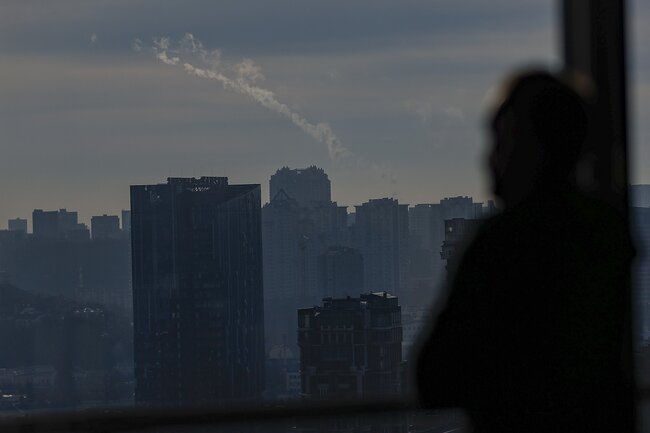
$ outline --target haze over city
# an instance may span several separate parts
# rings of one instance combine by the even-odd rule
[[[278,166],[305,167],[313,164],[326,168],[333,183],[333,197],[342,204],[355,205],[371,197],[395,197],[406,203],[433,202],[450,195],[470,194],[480,198],[488,197],[481,167],[485,145],[483,121],[491,87],[524,58],[552,65],[557,62],[554,7],[549,3],[513,7],[514,1],[493,3],[490,11],[445,1],[430,6],[420,2],[313,4],[286,1],[271,8],[230,1],[213,10],[197,0],[161,6],[148,1],[99,3],[65,1],[51,7],[29,2],[2,2],[1,24],[3,63],[0,86],[3,103],[0,141],[2,148],[0,221],[29,214],[33,208],[52,209],[66,207],[77,209],[83,222],[96,214],[113,213],[128,206],[128,184],[153,183],[170,176],[228,175],[233,182],[253,182],[263,184],[263,202],[269,201],[265,182]],[[235,64],[249,58],[266,78],[259,85],[275,93],[277,99],[314,124],[328,123],[345,147],[366,163],[333,164],[326,146],[277,113],[263,107],[245,96],[163,64],[150,50],[155,38],[168,37],[175,42],[190,31],[211,50],[220,49],[223,61]],[[140,52],[131,49],[137,39],[143,44]]]

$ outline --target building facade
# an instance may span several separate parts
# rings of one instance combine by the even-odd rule
[[[128,238],[98,240],[89,238],[88,229],[75,229],[60,237],[42,237],[27,235],[21,231],[7,231],[5,236],[0,230],[0,271],[4,271],[17,286],[28,291],[47,296],[59,296],[82,303],[100,304],[110,312],[130,316],[132,309],[130,242]]]
[[[300,206],[309,207],[318,203],[327,203],[331,202],[331,183],[327,175],[322,168],[311,166],[304,169],[292,169],[285,167],[277,170],[275,174],[270,177],[270,198],[272,199],[282,190],[290,197],[296,200]]]
[[[115,239],[122,237],[121,234],[119,218],[117,215],[105,215],[91,217],[91,231],[92,239],[96,240]]]
[[[446,277],[445,264],[441,259],[441,254],[446,235],[445,226],[445,221],[458,218],[468,220],[475,220],[490,216],[496,213],[496,208],[491,200],[485,205],[479,202],[474,202],[471,197],[462,196],[444,198],[437,203],[429,204],[417,204],[409,209],[409,229],[410,233],[409,242],[410,261],[409,290],[401,299],[403,304],[412,306],[426,304],[437,298],[438,289],[444,282]]]
[[[636,250],[636,256],[632,268],[632,278],[635,300],[637,320],[637,341],[638,345],[647,345],[650,341],[650,207],[630,207],[631,231]]]
[[[382,199],[373,199],[361,205],[356,207],[356,216],[353,230],[354,244],[362,252],[364,264],[364,287],[366,291],[374,290],[385,291],[400,294],[408,285],[409,261],[408,241],[409,235],[408,205],[400,205],[397,200],[388,198]]]
[[[331,246],[345,244],[347,233],[347,209],[331,201],[329,180],[323,170],[315,167],[304,169],[290,169],[285,167],[277,171],[270,179],[271,200],[262,208],[262,225],[266,324],[265,328],[267,352],[277,345],[288,346],[293,353],[297,353],[295,312],[297,308],[316,304],[326,295],[321,284],[321,256]]]
[[[293,313],[299,306],[303,305],[314,296],[307,283],[309,262],[307,252],[313,248],[308,237],[304,236],[306,222],[304,212],[295,200],[289,197],[281,190],[262,210],[263,260],[264,268],[265,336],[266,351],[277,345],[288,345],[294,352],[298,350],[295,344],[296,323]]]
[[[323,305],[298,310],[298,342],[300,349],[300,366],[303,396],[308,399],[354,399],[366,397],[397,396],[404,390],[404,364],[402,358],[402,337],[401,314],[398,298],[385,292],[377,292],[353,298],[324,298]]]
[[[341,297],[350,296],[363,291],[363,255],[356,249],[339,245],[335,245],[330,247],[319,256],[319,273],[318,277],[319,285],[319,291],[323,296],[336,298]]]
[[[78,240],[86,240],[89,236],[89,232],[87,226],[78,222],[78,213],[75,211],[68,211],[64,208],[57,211],[44,211],[41,209],[35,209],[32,214],[32,225],[33,235],[38,238],[45,239],[59,239],[64,238]]]
[[[16,218],[14,219],[9,219],[8,222],[8,230],[11,231],[19,231],[25,233],[27,233],[27,220],[25,219],[20,218]]]
[[[440,255],[441,259],[446,262],[446,269],[448,273],[455,271],[461,258],[462,251],[468,241],[478,228],[481,220],[460,218],[445,220],[445,238]]]
[[[629,189],[630,201],[630,205],[634,207],[645,208],[650,207],[650,184],[640,184],[638,185],[630,185]]]
[[[127,238],[130,236],[131,226],[131,211],[129,210],[122,210],[121,213],[122,218],[121,221],[121,228]]]
[[[187,404],[204,402],[249,400],[260,397],[264,381],[262,259],[260,197],[260,185],[229,185],[226,177],[203,177],[199,178],[169,178],[166,184],[131,186],[131,213],[136,402],[148,404]]]

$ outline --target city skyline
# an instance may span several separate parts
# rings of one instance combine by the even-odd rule
[[[33,211],[47,209],[44,207],[28,207],[29,211],[25,214],[17,215],[10,214],[6,219],[0,221],[0,230],[4,230],[9,229],[8,224],[10,221],[18,219],[27,221],[27,232],[32,233],[33,229],[31,216]],[[84,216],[79,218],[80,223],[90,226],[92,218],[99,216],[118,216],[121,227],[124,216],[124,212],[128,212],[128,209],[113,209],[103,213],[92,211],[87,212]],[[492,197],[484,198],[461,193],[457,195],[449,194],[443,195],[430,201],[415,203],[413,202],[405,203],[396,198],[400,203],[413,207],[420,205],[434,204],[448,198],[461,197],[467,197],[475,199],[482,202],[488,202]],[[632,197],[631,206],[641,207],[645,207],[648,199],[644,196],[642,198],[639,191],[638,197]],[[269,204],[268,195],[269,189],[268,182],[260,182],[262,192],[262,204]],[[371,199],[394,198],[392,197],[365,197],[358,203],[344,205],[349,211],[358,205]],[[74,205],[70,207],[55,206],[48,210],[54,211],[70,209],[81,214]],[[650,188],[650,184],[634,184],[629,187]],[[332,193],[332,201],[337,201]],[[265,201],[264,190],[267,194],[267,198]],[[300,169],[310,168],[306,166]],[[287,168],[286,165],[281,168]],[[206,177],[211,177],[207,174]]]
[[[90,227],[92,218],[99,216],[118,216],[120,223],[122,222],[122,212],[128,211],[127,207],[119,209],[115,208],[104,211],[87,210],[83,215],[80,209],[80,203],[73,203],[69,206],[59,206],[55,205],[50,208],[39,205],[37,207],[27,206],[29,210],[25,215],[15,215],[11,214],[4,220],[0,220],[0,230],[7,229],[7,221],[15,219],[26,219],[29,233],[33,232],[32,214],[34,210],[57,211],[66,209],[77,213],[79,222]],[[355,206],[361,205],[369,200],[375,200],[388,198],[397,200],[402,204],[413,206],[420,204],[424,204],[437,203],[445,198],[456,197],[470,197],[480,201],[486,202],[492,198],[489,197],[484,199],[464,193],[461,190],[459,194],[444,194],[439,197],[434,197],[429,201],[416,203],[404,202],[397,197],[383,196],[360,198],[360,201],[348,204],[340,204],[353,214]],[[262,204],[267,204],[270,202],[269,195],[269,185],[268,180],[272,177],[271,173],[264,181],[260,182],[256,180],[244,179],[240,182],[251,183],[260,183],[262,192]],[[298,168],[292,168],[292,170],[303,170],[314,167],[322,171],[322,168],[311,165]],[[217,174],[204,174],[193,177],[198,179],[202,177],[212,177]],[[334,189],[332,187],[332,201],[337,202]],[[289,168],[285,165],[275,170],[279,170]],[[336,180],[329,178],[332,183],[336,184]],[[170,176],[170,178],[178,177],[180,178],[184,176]],[[128,192],[128,184],[126,188]]]
[[[411,349],[432,318],[427,306],[436,310],[448,272],[456,266],[459,245],[482,218],[494,216],[494,203],[477,203],[470,197],[446,197],[437,202],[408,207],[392,199],[370,199],[357,206],[355,216],[332,201],[328,173],[315,166],[294,170],[284,165],[268,180],[275,199],[262,206],[259,184],[230,184],[226,177],[168,178],[166,183],[131,186],[133,213],[125,210],[121,215],[97,215],[91,221],[92,235],[73,209],[33,210],[38,230],[33,234],[24,234],[25,219],[11,219],[12,231],[0,230],[0,291],[11,294],[16,304],[9,304],[6,316],[17,327],[26,315],[41,316],[45,312],[17,306],[34,302],[34,296],[65,301],[63,314],[82,314],[89,319],[113,316],[123,322],[133,319],[134,329],[112,334],[114,348],[127,345],[134,338],[134,370],[129,351],[120,350],[120,363],[113,360],[65,386],[53,382],[35,395],[25,387],[13,388],[25,394],[25,407],[55,404],[41,401],[38,396],[61,390],[68,404],[103,394],[128,403],[135,385],[135,401],[143,404],[200,402],[217,399],[287,399],[361,395],[378,393],[377,383],[401,388],[401,361],[413,360]],[[635,307],[640,321],[634,337],[639,348],[649,342],[647,256],[642,254],[648,244],[648,210],[650,184],[631,187],[633,232],[639,244],[640,258],[634,269]],[[393,348],[372,352],[363,339],[384,330],[359,327],[349,334],[350,306],[366,304],[374,296],[394,299],[395,314]],[[247,363],[246,371],[260,374],[248,384],[223,372]],[[351,376],[342,362],[344,353],[350,366],[362,358],[380,370],[362,369]],[[329,304],[339,305],[320,334],[303,332],[326,318]],[[120,389],[92,384],[110,373],[120,379]],[[57,366],[24,374],[52,377],[63,367]],[[243,349],[232,358],[231,346]],[[84,389],[85,397],[76,395],[74,389]],[[311,311],[314,317],[304,320],[304,313]],[[40,320],[30,321],[38,332]],[[108,325],[97,322],[98,333]],[[18,344],[19,353],[31,343]],[[357,358],[357,350],[369,354]],[[80,358],[76,368],[85,366]]]

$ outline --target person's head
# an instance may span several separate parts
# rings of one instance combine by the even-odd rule
[[[489,163],[493,178],[494,193],[503,200],[506,206],[521,201],[534,191],[547,187],[570,185],[587,133],[587,116],[585,106],[580,96],[567,85],[550,73],[542,71],[532,71],[514,76],[505,82],[503,101],[498,107],[491,124],[494,141],[490,156]]]

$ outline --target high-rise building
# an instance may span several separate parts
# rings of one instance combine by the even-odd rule
[[[648,344],[650,341],[650,207],[630,207],[631,232],[637,253],[632,267],[632,279],[634,289],[638,329],[638,340],[639,344]]]
[[[8,222],[8,230],[11,231],[20,231],[24,233],[27,233],[27,220],[25,219],[20,218],[16,218],[14,219],[9,219]]]
[[[96,240],[117,239],[121,237],[119,218],[117,215],[107,215],[105,214],[101,216],[91,216],[91,229],[92,239]]]
[[[41,209],[34,209],[32,215],[32,223],[33,233],[35,237],[44,238],[54,238],[59,236],[59,224],[58,211],[44,211]]]
[[[440,200],[441,214],[444,220],[455,218],[474,219],[480,218],[482,215],[482,203],[478,203],[473,201],[472,197],[464,196],[458,196],[454,197],[448,197]]]
[[[86,241],[90,239],[90,231],[87,225],[83,223],[78,223],[66,230],[63,235],[67,239],[73,241]]]
[[[134,337],[135,355],[136,401],[143,403],[183,404],[225,400],[232,401],[258,398],[262,391],[264,375],[263,332],[262,247],[259,185],[229,185],[226,177],[203,177],[197,178],[169,178],[165,184],[131,186]]]
[[[369,291],[374,289],[398,294],[407,287],[409,267],[408,242],[409,234],[408,205],[400,205],[396,199],[383,198],[385,199],[373,199],[361,205],[356,207],[356,219],[353,236],[356,247],[362,252],[364,267],[364,289]]]
[[[646,184],[642,184],[638,185],[630,185],[630,200],[631,206],[635,207],[646,208],[650,207],[650,185]]]
[[[440,255],[441,259],[446,261],[446,267],[447,271],[454,271],[458,263],[460,253],[465,243],[476,230],[480,221],[475,219],[454,218],[445,221],[445,238]]]
[[[406,360],[416,361],[418,355],[417,351],[424,335],[431,330],[435,317],[434,310],[429,304],[423,304],[409,308],[402,307],[402,318],[403,338],[402,345],[403,355]]]
[[[68,232],[82,228],[79,226],[78,219],[78,214],[75,210],[70,212],[65,209],[60,209],[58,212],[58,229],[60,233],[67,234]]]
[[[319,292],[328,297],[341,297],[350,296],[363,291],[363,257],[359,250],[351,248],[338,245],[329,247],[319,258]]]
[[[409,293],[402,295],[401,300],[403,304],[408,306],[428,304],[434,295],[434,289],[440,281],[443,267],[440,261],[440,252],[444,234],[444,222],[442,218],[441,204],[418,204],[408,210],[409,222],[409,253],[410,257],[409,278]]]
[[[306,275],[309,262],[306,253],[310,246],[310,238],[304,236],[304,226],[305,218],[304,211],[295,200],[289,197],[281,190],[262,210],[262,221],[264,278],[265,326],[265,340],[267,351],[277,345],[287,345],[296,352],[295,339],[296,325],[293,313],[301,305],[309,305],[314,294],[309,292]]]
[[[402,358],[402,336],[401,313],[398,298],[385,292],[377,292],[353,298],[323,298],[323,305],[298,310],[300,361],[303,395],[310,399],[353,399],[367,397],[398,396],[404,389],[404,364]]]
[[[413,207],[409,208],[409,224],[410,236],[409,240],[410,258],[409,296],[401,296],[403,305],[418,305],[427,304],[436,298],[436,290],[444,280],[446,274],[443,262],[440,260],[443,243],[445,239],[445,221],[460,218],[467,220],[481,219],[497,212],[492,200],[488,201],[486,207],[481,203],[475,203],[471,197],[463,196],[445,198],[434,204],[418,204]]]
[[[287,346],[292,353],[297,353],[295,311],[300,306],[317,304],[325,295],[319,282],[320,256],[328,247],[345,243],[347,232],[347,208],[339,206],[330,200],[329,180],[323,170],[315,167],[302,170],[293,170],[285,167],[277,171],[270,180],[271,201],[262,208],[262,231],[263,239],[266,334],[266,351],[279,345]]]
[[[309,207],[318,203],[331,203],[331,184],[329,178],[323,169],[313,166],[303,169],[292,169],[285,167],[278,170],[270,179],[270,198],[273,199],[282,190],[290,197],[296,200],[300,206]]]
[[[415,236],[417,245],[421,248],[427,250],[431,250],[438,255],[445,237],[445,221],[456,218],[471,219],[479,219],[494,212],[494,205],[492,201],[489,201],[487,207],[483,208],[483,203],[474,202],[471,197],[463,196],[443,198],[439,203],[433,204],[418,204],[409,209],[409,228],[411,232]]]
[[[413,207],[409,208],[409,230],[414,236],[414,245],[421,249],[428,250],[434,250],[439,249],[442,243],[442,231],[439,227],[439,222],[441,219],[441,204],[417,204]]]
[[[128,236],[130,236],[131,226],[131,211],[129,210],[123,210],[121,211],[122,221],[122,226],[121,228],[124,233]]]
[[[78,215],[76,211],[70,212],[64,208],[57,211],[44,211],[41,209],[35,209],[32,214],[32,223],[33,233],[35,237],[44,238],[66,238],[70,232],[82,229],[79,225],[78,220]]]
[[[630,185],[630,211],[631,233],[637,252],[632,269],[632,278],[635,297],[637,320],[637,337],[639,345],[647,345],[650,340],[650,185]]]

